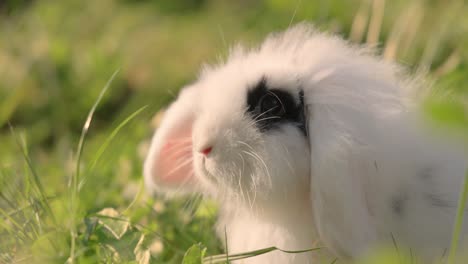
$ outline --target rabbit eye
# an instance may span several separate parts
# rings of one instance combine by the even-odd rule
[[[306,127],[304,105],[304,98],[302,90],[300,90],[298,95],[289,92],[288,90],[274,87],[268,87],[266,78],[262,78],[255,86],[248,90],[246,101],[247,105],[246,112],[253,119],[254,123],[259,129],[260,131],[264,132],[279,128],[286,124],[296,126],[306,135]]]
[[[275,116],[279,118],[283,115],[284,115],[285,111],[284,107],[280,99],[274,94],[270,93],[265,95],[260,99],[259,103],[260,113],[264,114],[266,116],[271,116],[269,117]]]

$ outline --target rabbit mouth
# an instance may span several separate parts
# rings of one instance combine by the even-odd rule
[[[249,166],[246,161],[242,159],[241,155],[219,155],[208,157],[200,155],[196,160],[196,162],[198,165],[199,176],[210,185],[214,185],[218,188],[225,189],[225,188],[234,189],[238,189],[242,187],[245,180],[244,177],[247,173],[246,172],[246,166]]]
[[[205,157],[201,157],[200,160],[201,166],[201,171],[202,177],[210,183],[213,184],[218,185],[219,183],[218,177],[215,176],[215,174],[211,173],[207,165],[207,158]]]

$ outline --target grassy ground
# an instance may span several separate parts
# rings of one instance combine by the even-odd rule
[[[320,28],[335,32],[355,42],[366,42],[379,48],[386,59],[399,61],[413,71],[428,71],[437,89],[454,95],[450,103],[433,97],[424,104],[428,116],[466,132],[468,128],[468,8],[464,1],[427,0],[401,1],[368,0],[292,1],[270,0],[256,1],[172,0],[28,1],[9,0],[0,2],[0,263],[61,263],[65,262],[94,263],[99,262],[180,263],[188,247],[200,243],[207,248],[207,255],[222,253],[222,244],[215,236],[211,228],[215,220],[216,205],[195,198],[167,201],[146,195],[142,186],[141,165],[153,129],[152,116],[173,98],[182,85],[194,79],[201,63],[215,62],[219,56],[224,56],[231,45],[239,40],[250,45],[258,43],[267,32],[284,29],[291,23],[305,20],[313,22]],[[198,254],[195,246],[190,254]]]

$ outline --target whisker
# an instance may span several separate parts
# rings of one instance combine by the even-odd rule
[[[187,146],[183,148],[181,148],[175,151],[168,154],[165,158],[171,158],[176,157],[181,154],[186,154],[191,156],[192,150],[192,146]],[[160,153],[164,153],[166,152],[162,152]]]
[[[220,24],[218,24],[218,31],[220,35],[224,50],[225,49],[227,49],[228,45],[227,46],[223,30]]]
[[[243,141],[238,140],[237,142],[246,146],[252,150],[254,150],[254,148],[250,145],[247,143]]]
[[[176,142],[176,143],[179,142],[184,142],[191,141],[192,139],[192,137],[184,137],[182,138],[174,139],[166,141],[169,143]]]
[[[242,162],[242,167],[243,168],[239,169],[238,183],[240,192],[241,200],[241,201],[245,201],[245,194],[244,194],[241,182],[242,178],[242,172],[245,171],[245,160],[242,154],[238,153],[238,156],[241,158]],[[243,143],[242,141],[241,143]]]
[[[293,14],[288,26],[288,28],[290,28],[294,20],[298,10],[301,3],[301,0],[298,0]]]
[[[178,142],[172,143],[170,142],[166,143],[166,148],[165,146],[164,150],[168,150],[172,149],[176,147],[183,146],[187,146],[191,145],[190,146],[193,144],[189,141],[185,141],[187,142]],[[168,145],[170,146],[167,146]]]
[[[197,193],[195,194],[193,194],[184,204],[183,209],[187,211],[190,211],[190,215],[192,219],[195,214],[196,208],[198,206],[199,206],[201,199],[202,199],[201,194]]]
[[[186,143],[182,144],[182,143],[180,144],[176,144],[168,146],[167,146],[162,150],[167,151],[172,150],[172,149],[180,147],[181,148],[194,146],[190,143]]]
[[[183,188],[188,183],[191,177],[192,178],[194,175],[193,170],[192,168],[191,172],[190,172],[186,175],[189,175],[180,183],[175,191],[176,193],[180,193]]]
[[[249,192],[247,192],[247,197],[248,203],[250,207],[250,208],[253,212],[253,206],[250,196]]]
[[[183,162],[170,171],[167,175],[168,176],[174,173],[183,167],[187,165],[192,162],[193,162],[193,158],[191,159],[189,159]]]
[[[253,182],[252,180],[253,192],[253,197],[254,195],[253,199],[253,203],[255,206],[255,202],[257,197],[257,185],[255,179]]]
[[[242,202],[245,198],[245,194],[244,194],[241,182],[242,179],[241,178],[242,172],[239,170],[238,184],[240,192],[240,195]]]
[[[271,111],[273,110],[271,109],[270,109],[266,111],[257,116],[256,115],[253,119],[254,121],[266,114]]]
[[[264,112],[257,116],[253,119],[254,123],[255,123],[256,119],[257,120],[264,115],[275,109],[276,108],[272,108]]]
[[[273,119],[281,119],[281,117],[277,116],[271,116],[273,117],[268,117],[257,120],[256,120],[254,124],[256,124],[262,121]]]
[[[267,93],[270,94],[274,96],[280,103],[283,110],[285,110],[285,109],[284,105],[279,97],[274,93],[270,91]],[[277,108],[275,107],[273,108],[269,109],[272,110],[273,110]]]
[[[268,177],[270,187],[272,185],[271,175],[270,174],[267,166],[263,159],[256,153],[255,152],[241,151],[253,157],[260,162],[263,166]]]

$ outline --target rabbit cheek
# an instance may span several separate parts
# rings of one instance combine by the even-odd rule
[[[257,158],[257,152],[260,147],[257,141],[261,136],[255,128],[250,126],[251,120],[243,118],[238,118],[228,113],[229,118],[221,116],[218,119],[215,113],[211,113],[207,119],[200,118],[195,126],[194,133],[194,164],[196,175],[204,186],[209,188],[215,186],[215,192],[222,192],[224,196],[231,192],[235,193],[240,192],[240,187],[244,191],[249,188],[251,179],[252,171],[256,166],[254,157]],[[204,153],[205,147],[210,145],[211,149],[209,153]],[[229,122],[219,122],[219,120],[229,120]]]
[[[295,124],[283,124],[279,130],[267,136],[270,143],[266,151],[270,153],[271,163],[271,167],[276,169],[273,170],[274,181],[279,188],[289,188],[290,191],[297,192],[308,191],[310,170],[310,153],[306,139],[301,130],[297,128]]]

